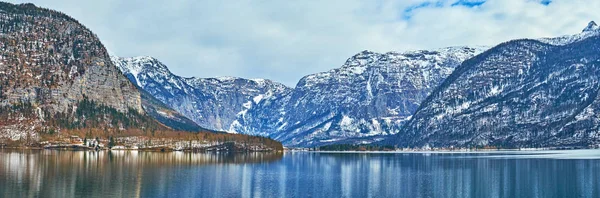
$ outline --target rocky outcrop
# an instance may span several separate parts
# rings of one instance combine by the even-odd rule
[[[96,36],[89,30],[75,20],[59,12],[38,8],[31,4],[22,4],[16,5],[5,3],[0,3],[0,58],[1,105],[8,105],[24,101],[29,101],[40,107],[56,112],[70,111],[69,107],[86,97],[92,100],[101,102],[122,111],[130,109],[143,112],[140,96],[134,85],[129,82],[114,65],[110,60],[106,51]]]

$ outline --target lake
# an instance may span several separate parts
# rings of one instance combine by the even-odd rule
[[[217,153],[107,151],[0,150],[0,197],[326,197],[330,198],[339,197],[600,197],[600,150],[466,153],[326,153],[304,152],[233,154]]]

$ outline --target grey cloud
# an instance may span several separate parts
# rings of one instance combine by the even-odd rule
[[[422,0],[374,1],[349,0],[307,1],[273,1],[269,0],[255,1],[194,1],[190,0],[170,1],[114,0],[91,1],[69,0],[33,0],[36,5],[62,11],[72,16],[93,30],[112,52],[120,56],[133,56],[146,55],[158,58],[171,68],[174,73],[184,76],[210,77],[221,76],[237,76],[249,78],[267,78],[293,86],[302,76],[339,67],[347,58],[364,49],[383,52],[416,49],[427,49],[459,45],[492,45],[510,39],[527,37],[534,38],[577,33],[590,20],[599,18],[596,11],[600,6],[600,2],[589,0],[557,0],[546,6],[535,1],[521,0],[490,0],[478,7],[450,6],[454,1],[447,1],[442,7],[425,7],[413,10],[408,21],[403,18],[403,11],[410,6],[426,2]]]

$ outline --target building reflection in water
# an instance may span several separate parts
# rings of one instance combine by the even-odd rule
[[[600,197],[600,159],[560,159],[525,156],[517,157],[508,155],[502,156],[495,154],[428,154],[414,153],[354,154],[293,152],[284,154],[277,153],[218,154],[214,153],[154,152],[119,151],[115,152],[31,151],[0,151],[0,197],[81,197],[90,195],[94,197],[302,197]]]

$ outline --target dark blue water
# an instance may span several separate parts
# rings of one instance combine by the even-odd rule
[[[0,150],[0,197],[330,197],[543,197],[600,197],[600,150],[528,152],[458,153],[316,153],[298,152],[294,153],[214,154],[174,152],[170,153],[150,152],[25,151]]]

